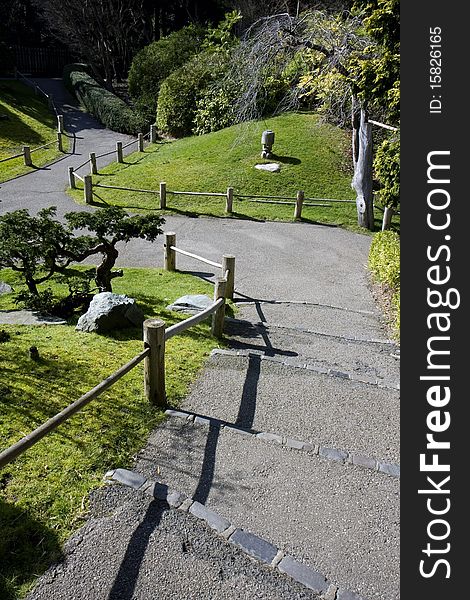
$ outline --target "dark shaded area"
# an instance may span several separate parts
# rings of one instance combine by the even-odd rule
[[[143,519],[135,530],[128,544],[125,555],[119,569],[108,597],[108,600],[132,600],[141,565],[151,536],[160,523],[163,514],[168,508],[168,504],[156,501],[152,501],[149,506]]]
[[[0,496],[0,599],[5,600],[14,600],[18,597],[16,592],[19,585],[33,580],[38,573],[42,573],[51,563],[61,559],[61,550],[56,533],[41,523],[31,518],[27,511],[5,501]],[[0,473],[0,492],[7,488],[10,474],[6,466]]]
[[[220,433],[220,424],[211,420],[207,436],[200,476],[196,490],[193,496],[194,499],[202,504],[205,504],[208,498],[214,477],[217,445]]]
[[[283,164],[291,164],[296,165],[301,164],[301,160],[297,158],[288,156],[279,156],[275,154],[271,154],[270,159]]]

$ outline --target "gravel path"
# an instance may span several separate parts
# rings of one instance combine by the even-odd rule
[[[245,430],[254,429],[363,455],[367,461],[399,462],[398,421],[398,366],[396,346],[387,339],[367,283],[366,261],[371,238],[335,228],[299,223],[273,223],[244,220],[167,216],[165,230],[177,232],[177,246],[219,262],[223,254],[236,255],[236,319],[227,322],[229,352],[211,357],[181,408],[229,422]],[[391,475],[338,460],[338,454],[319,456],[260,441],[254,436],[218,432],[213,423],[199,427],[182,419],[171,419],[154,433],[135,464],[136,471],[158,478],[231,519],[236,527],[246,528],[322,574],[334,584],[323,600],[396,600],[398,596],[398,483],[395,463]],[[250,559],[191,515],[157,503],[139,492],[112,485],[93,495],[91,520],[69,542],[65,562],[46,573],[28,599],[53,598],[127,599],[178,598],[208,600],[230,598],[314,598],[313,592],[274,570]],[[40,85],[54,96],[64,115],[66,130],[76,135],[75,153],[48,167],[0,185],[0,214],[18,207],[35,211],[44,206],[57,205],[59,215],[78,207],[65,193],[68,166],[83,163],[90,151],[103,152],[113,148],[117,139],[132,139],[104,129],[76,107],[57,80],[41,80]],[[151,244],[137,239],[120,248],[119,266],[163,266],[163,239]],[[178,256],[178,268],[212,281],[217,272],[186,257]]]

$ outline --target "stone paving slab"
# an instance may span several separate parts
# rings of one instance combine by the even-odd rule
[[[67,321],[57,317],[41,314],[35,311],[27,310],[2,310],[0,313],[0,324],[17,325],[66,325]]]
[[[189,394],[182,405],[183,409],[238,424],[241,428],[250,429],[292,437],[302,441],[349,451],[389,462],[399,462],[399,391],[378,388],[373,386],[320,374],[309,370],[292,368],[262,360],[258,357],[231,357],[214,355],[210,358],[203,373],[193,385]]]
[[[311,568],[342,589],[349,590],[369,599],[395,600],[399,598],[399,480],[358,466],[344,464],[240,435],[213,427],[195,424],[182,419],[172,418],[152,434],[146,447],[139,454],[134,468],[148,478],[159,477],[172,488],[184,491],[189,496],[225,517],[235,526],[257,535]]]

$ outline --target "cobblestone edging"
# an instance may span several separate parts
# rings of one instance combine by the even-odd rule
[[[116,482],[148,494],[158,500],[166,502],[171,508],[187,512],[202,520],[219,535],[251,557],[290,577],[320,595],[320,600],[365,600],[364,598],[348,590],[339,587],[329,581],[319,572],[298,561],[293,557],[257,535],[231,524],[229,520],[199,502],[195,501],[178,491],[171,489],[166,484],[156,481],[147,479],[139,473],[125,469],[119,468],[106,473],[105,480]]]
[[[343,463],[344,464],[351,464],[365,468],[394,477],[400,478],[400,465],[396,463],[390,463],[382,461],[354,452],[350,452],[345,450],[322,446],[315,444],[280,435],[275,433],[244,429],[227,422],[209,417],[198,415],[194,413],[179,410],[167,409],[164,413],[171,417],[181,418],[189,422],[198,424],[208,426],[212,423],[218,425],[223,432],[223,430],[247,436],[251,436],[269,443],[275,443],[293,449],[307,452],[313,455],[317,455],[325,459]]]
[[[217,348],[211,351],[211,356],[248,357],[261,357],[261,360],[271,362],[285,366],[309,370],[320,374],[349,380],[355,382],[371,385],[381,388],[387,389],[400,390],[400,384],[395,384],[386,380],[381,380],[378,378],[347,371],[340,371],[335,369],[318,366],[311,363],[305,362],[305,359],[299,361],[292,358],[286,358],[265,355],[262,350],[255,352],[252,350],[230,350]]]
[[[316,306],[320,308],[325,308],[330,309],[371,316],[375,316],[376,312],[359,309],[351,309],[351,308],[313,302],[298,300],[255,300],[249,301],[239,298],[235,298],[233,302],[242,306],[262,304],[281,305],[293,305]],[[234,290],[236,295],[237,290]]]

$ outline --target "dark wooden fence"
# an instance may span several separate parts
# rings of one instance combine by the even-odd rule
[[[16,68],[22,73],[33,76],[62,76],[62,71],[64,66],[74,61],[74,59],[68,50],[56,48],[39,48],[19,46],[13,46],[13,50],[15,55]]]

